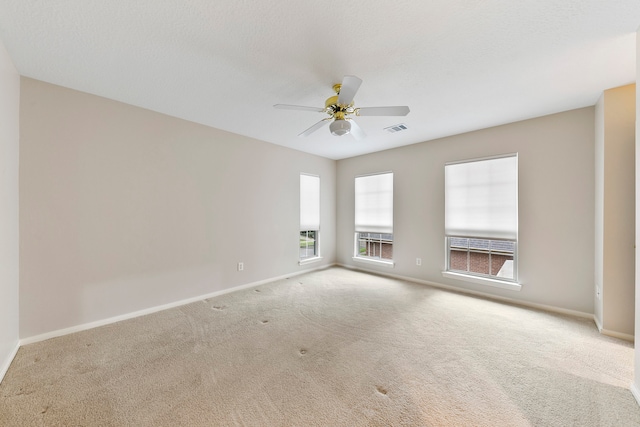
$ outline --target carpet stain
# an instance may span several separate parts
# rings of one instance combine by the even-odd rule
[[[21,387],[15,395],[17,396],[28,395],[35,393],[35,390],[25,390],[22,388]]]
[[[76,373],[82,375],[82,374],[86,374],[92,372],[96,370],[96,367],[90,365],[78,364],[73,367]]]
[[[218,311],[222,311],[226,309],[228,307],[224,305],[221,306],[214,306],[211,308]]]
[[[262,320],[261,323],[264,324],[268,323],[270,321],[268,320]]]
[[[258,289],[255,289],[254,292],[259,293],[262,291]]]
[[[305,349],[300,349],[299,351],[300,355],[305,355],[307,352],[307,350]]]
[[[386,389],[380,386],[378,386],[377,385],[376,390],[379,394],[384,395],[386,396],[388,392]]]

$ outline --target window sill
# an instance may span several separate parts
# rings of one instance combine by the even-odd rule
[[[521,291],[521,284],[514,282],[510,282],[481,277],[473,276],[460,273],[456,273],[447,271],[442,271],[442,277],[469,282],[482,285],[490,286],[498,288],[516,291]]]
[[[308,258],[303,260],[299,260],[299,265],[303,265],[310,264],[312,263],[321,261],[323,258],[319,256],[318,257]]]
[[[383,266],[393,268],[396,264],[392,261],[382,260],[369,258],[359,257],[352,257],[353,260],[359,262],[367,263],[369,264]]]

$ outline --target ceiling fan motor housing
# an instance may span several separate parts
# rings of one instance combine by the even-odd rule
[[[338,102],[338,97],[336,94],[335,96],[329,97],[325,102],[325,108],[333,110],[336,108],[337,108]]]
[[[326,99],[324,108],[309,107],[303,106],[280,104],[273,105],[277,108],[310,111],[325,113],[330,116],[321,120],[297,136],[308,136],[325,125],[331,120],[330,131],[334,136],[342,136],[348,134],[353,135],[356,140],[361,140],[366,136],[357,123],[347,116],[352,114],[358,116],[362,115],[371,116],[406,116],[409,112],[409,107],[405,106],[381,107],[354,108],[354,97],[362,82],[358,77],[346,75],[343,79],[342,83],[335,84],[333,88],[336,94]]]

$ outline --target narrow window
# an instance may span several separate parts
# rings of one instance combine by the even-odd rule
[[[445,226],[447,271],[513,282],[517,281],[518,206],[518,159],[517,154],[502,157],[450,163],[445,166]]]
[[[393,258],[393,172],[355,177],[355,239],[354,258],[392,263]]]
[[[306,174],[300,174],[300,224],[299,247],[299,257],[300,261],[316,258],[320,256],[319,247],[320,214],[320,177]]]

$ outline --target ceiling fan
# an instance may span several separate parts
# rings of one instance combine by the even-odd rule
[[[356,116],[406,116],[410,111],[408,106],[365,107],[359,108],[354,107],[353,99],[363,81],[355,76],[344,76],[342,83],[336,84],[332,87],[337,94],[330,97],[325,101],[325,108],[280,104],[273,105],[275,108],[318,112],[327,114],[330,116],[323,119],[297,136],[306,137],[324,126],[331,121],[330,130],[333,135],[338,136],[349,134],[353,135],[357,140],[364,138],[366,135],[358,125],[349,115],[353,114]]]

